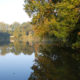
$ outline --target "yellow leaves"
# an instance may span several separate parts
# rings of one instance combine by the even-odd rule
[[[36,4],[36,1],[32,0],[31,2],[34,4]]]
[[[69,3],[68,1],[64,1],[66,2],[58,3],[56,6],[56,8],[65,9],[63,8],[67,9],[71,9],[74,8],[74,5]]]
[[[52,29],[51,28],[56,26],[53,26],[54,25],[58,23],[56,22],[55,18],[52,18],[49,22],[48,18],[44,17],[44,22],[38,25],[39,26],[34,26],[34,33],[39,36],[45,36],[47,32],[49,35],[52,31],[51,32]],[[51,24],[52,26],[50,26]]]
[[[54,18],[52,19],[51,19],[50,23],[56,23],[56,19]]]
[[[80,36],[80,32],[78,32],[79,37]]]
[[[39,19],[40,18],[40,14],[37,14],[36,18]]]
[[[46,19],[45,17],[44,22],[45,25],[49,23],[49,22],[47,18]]]
[[[39,36],[44,36],[49,30],[49,26],[48,28],[47,24],[43,25],[35,26],[34,29],[34,33]]]

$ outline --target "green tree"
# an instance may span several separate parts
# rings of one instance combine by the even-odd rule
[[[32,16],[33,17],[32,22],[32,23],[34,26],[34,30],[35,34],[36,34],[41,37],[55,36],[57,39],[63,41],[64,45],[66,43],[70,45],[71,46],[76,46],[79,42],[80,44],[80,26],[79,28],[80,24],[80,0],[25,0],[25,11],[30,15],[28,16]],[[80,48],[80,45],[77,46]]]

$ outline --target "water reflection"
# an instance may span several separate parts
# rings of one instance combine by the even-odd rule
[[[20,54],[23,53],[25,56],[26,54],[31,55],[33,53],[33,44],[31,44],[29,42],[20,42],[20,41],[16,41],[14,43],[8,43],[7,41],[5,45],[3,45],[5,41],[4,42],[2,42],[2,45],[0,45],[0,53],[1,55],[5,55],[11,52],[12,53],[16,55],[19,55]],[[2,46],[3,45],[3,46]]]
[[[33,48],[33,44],[27,43],[29,42],[24,42],[16,41],[13,43],[9,43],[6,41],[7,42],[3,41],[2,40],[2,44],[0,46],[0,80],[28,80],[29,77],[31,72],[33,72],[33,69],[32,71],[31,66],[35,63],[33,62],[35,57],[33,51],[34,53]]]
[[[32,70],[34,71],[29,78],[29,80],[79,80],[80,78],[80,56],[79,52],[73,50],[68,48],[60,48],[50,44],[39,44],[39,46],[35,45],[35,49],[36,53],[35,55],[36,59],[35,57],[35,62],[33,66],[32,65]]]
[[[16,41],[12,43],[10,43],[8,42],[7,44],[3,45],[1,43],[0,48],[0,80],[79,80],[80,78],[80,51],[76,51],[68,48],[61,48],[53,44],[49,43],[42,43],[26,42]]]

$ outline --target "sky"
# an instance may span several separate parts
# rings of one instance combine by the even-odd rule
[[[13,22],[17,22],[21,23],[31,21],[31,17],[30,19],[29,17],[23,8],[24,8],[23,3],[24,5],[24,0],[0,0],[0,22],[4,22],[10,24],[15,23]]]

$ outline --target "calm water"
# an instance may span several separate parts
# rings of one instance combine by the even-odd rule
[[[80,51],[75,51],[71,49],[60,48],[55,45],[48,43],[40,43],[24,42],[16,41],[13,43],[11,43],[7,41],[4,41],[0,42],[0,80],[80,80]]]

